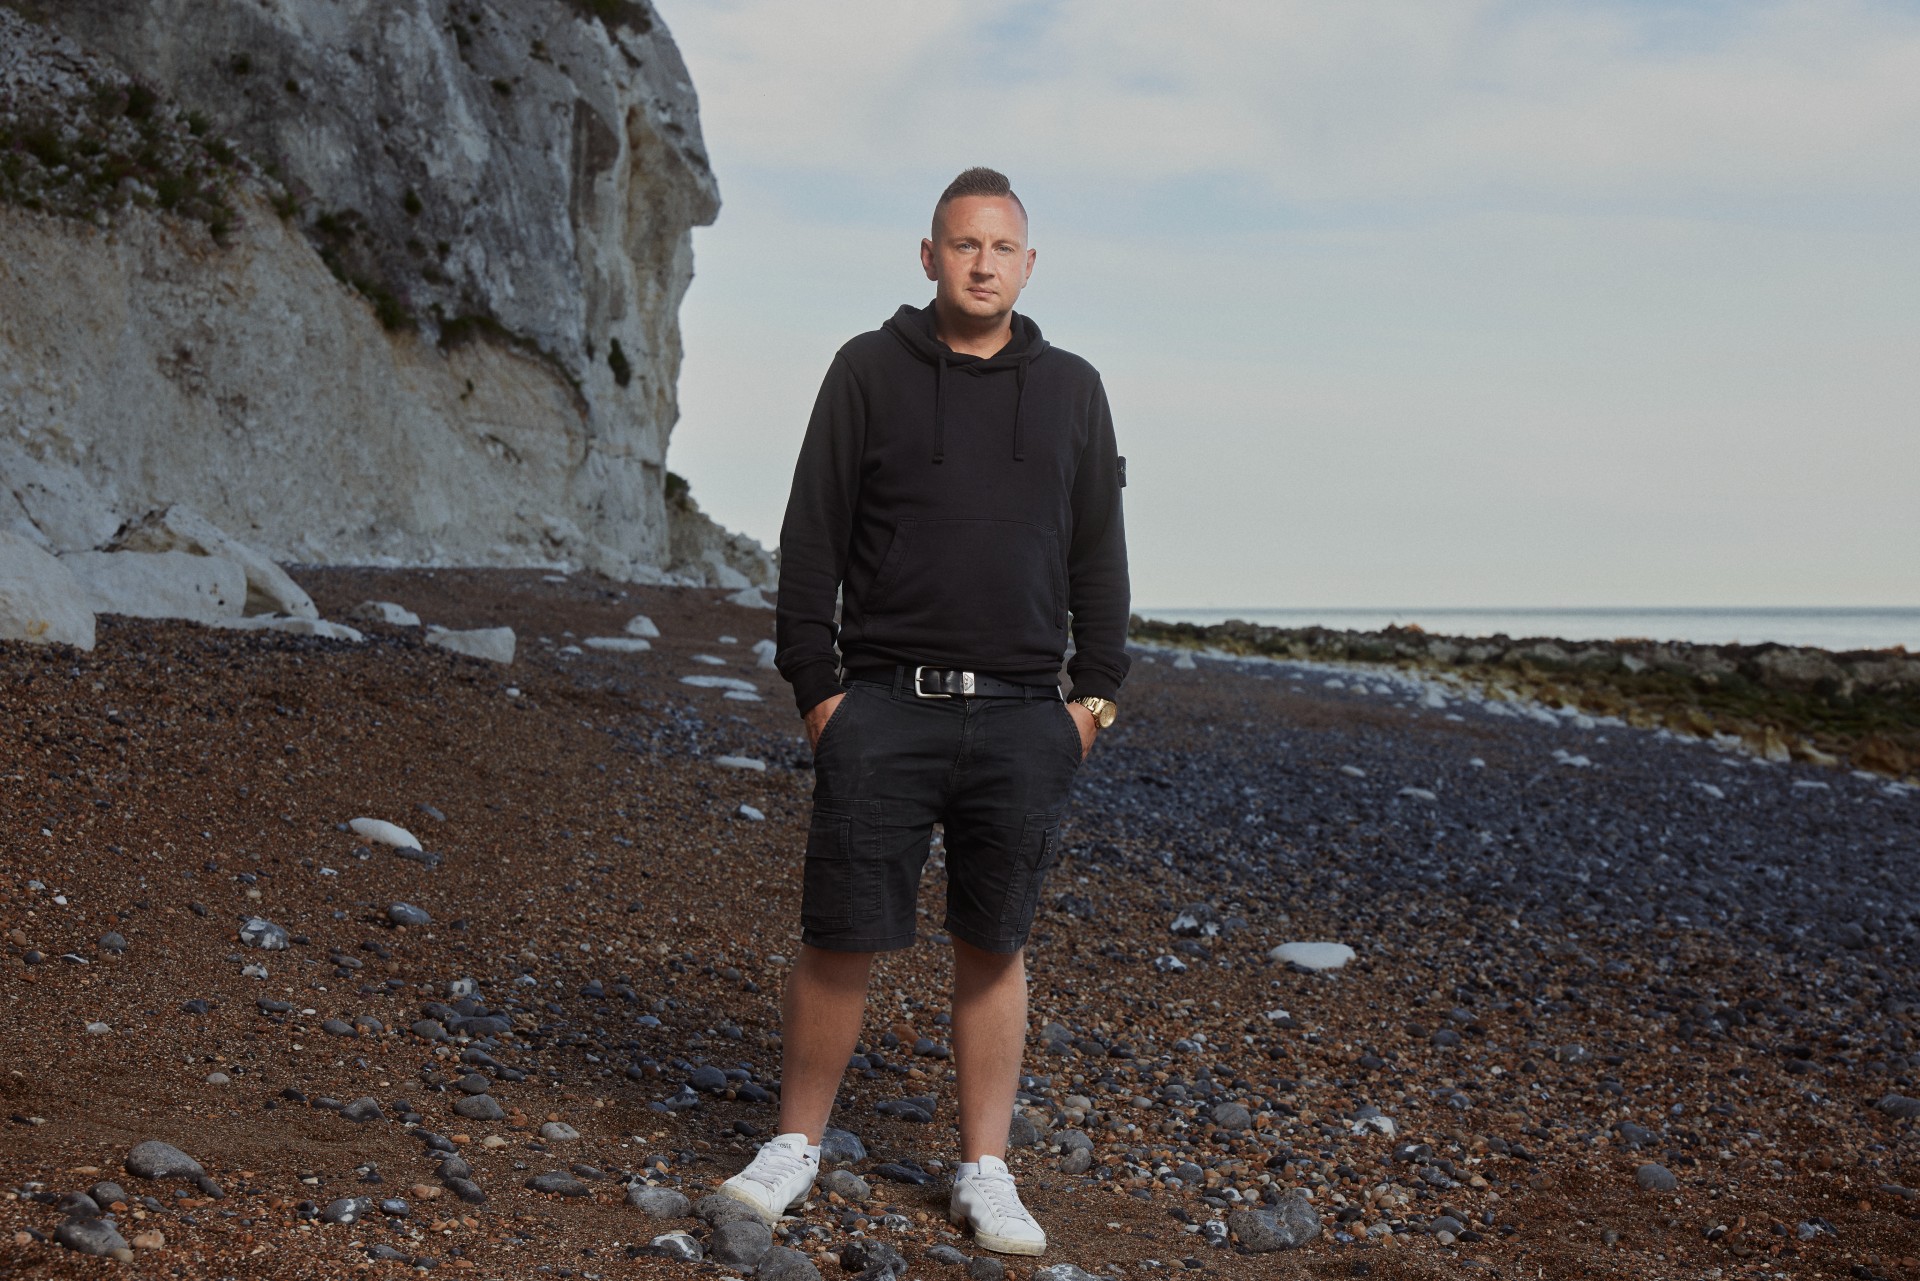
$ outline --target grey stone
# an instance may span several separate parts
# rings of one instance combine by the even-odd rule
[[[491,1084],[488,1078],[478,1072],[466,1074],[455,1083],[455,1087],[464,1094],[471,1095],[485,1094],[489,1092]]]
[[[1077,1130],[1067,1130],[1058,1133],[1053,1139],[1063,1152],[1070,1152],[1076,1150],[1084,1150],[1091,1151],[1094,1145],[1090,1137],[1085,1132]]]
[[[693,1203],[693,1213],[711,1226],[716,1228],[725,1223],[742,1218],[752,1219],[757,1222],[761,1221],[756,1210],[743,1202],[721,1193],[709,1193]]]
[[[1082,1268],[1072,1262],[1063,1262],[1036,1269],[1031,1275],[1031,1281],[1105,1281],[1105,1279]]]
[[[925,1252],[926,1257],[942,1264],[964,1266],[968,1261],[968,1256],[951,1245],[937,1244],[927,1248]]]
[[[843,1270],[871,1274],[876,1280],[888,1276],[899,1278],[907,1276],[909,1266],[907,1261],[897,1248],[888,1243],[867,1238],[855,1237],[839,1250]]]
[[[1317,1237],[1321,1231],[1320,1215],[1300,1189],[1289,1192],[1272,1210],[1243,1210],[1230,1213],[1227,1218],[1228,1228],[1250,1252],[1261,1253],[1298,1247]]]
[[[244,945],[263,950],[284,950],[290,947],[290,934],[284,927],[260,917],[248,917],[240,928],[239,938]]]
[[[653,1218],[677,1218],[686,1216],[690,1209],[690,1202],[684,1194],[674,1189],[635,1183],[628,1186],[627,1203]]]
[[[708,1246],[709,1256],[720,1263],[752,1268],[771,1248],[773,1243],[771,1229],[757,1218],[744,1218],[725,1221],[716,1227]]]
[[[728,1087],[728,1079],[721,1069],[706,1064],[695,1069],[690,1073],[687,1084],[697,1091],[713,1094],[723,1093]]]
[[[967,1266],[967,1275],[970,1281],[1004,1281],[1005,1273],[1005,1266],[999,1259],[986,1255],[979,1255],[970,1260]]]
[[[129,1153],[125,1161],[125,1167],[129,1173],[137,1177],[150,1179],[167,1178],[198,1178],[206,1172],[197,1161],[172,1145],[156,1140],[149,1140],[136,1145]]]
[[[1900,1119],[1911,1119],[1920,1118],[1920,1099],[1904,1096],[1897,1093],[1890,1093],[1879,1101],[1877,1106],[1882,1112]]]
[[[463,1178],[471,1178],[473,1173],[471,1166],[465,1159],[457,1155],[447,1155],[440,1163],[438,1174],[442,1179]]]
[[[1039,1143],[1042,1137],[1039,1127],[1027,1116],[1016,1113],[1010,1122],[1007,1142],[1010,1147],[1022,1147],[1033,1146]]]
[[[857,1202],[864,1201],[871,1196],[871,1187],[865,1179],[852,1171],[844,1168],[835,1168],[820,1176],[817,1181],[817,1186],[827,1192],[836,1193],[847,1200]]]
[[[396,1218],[411,1218],[411,1206],[402,1198],[386,1198],[379,1201],[379,1209],[382,1214]]]
[[[573,1126],[565,1122],[547,1122],[541,1126],[539,1132],[542,1139],[552,1142],[570,1142],[581,1138],[580,1132]]]
[[[1642,1189],[1657,1192],[1671,1192],[1677,1188],[1677,1177],[1661,1164],[1649,1162],[1640,1166],[1635,1170],[1635,1180]]]
[[[534,1176],[527,1180],[526,1187],[538,1192],[566,1197],[584,1197],[590,1195],[588,1187],[572,1174],[564,1171],[549,1171]]]
[[[405,926],[424,926],[431,923],[431,915],[419,907],[403,902],[397,902],[390,905],[387,911],[388,919],[396,925]]]
[[[699,1261],[703,1256],[704,1251],[699,1241],[686,1232],[678,1230],[653,1237],[649,1247],[651,1252],[670,1258],[688,1262]]]
[[[350,1102],[341,1109],[339,1114],[342,1118],[350,1121],[363,1123],[383,1119],[384,1114],[377,1100],[370,1096],[364,1096]]]
[[[322,1030],[330,1035],[347,1038],[358,1037],[358,1030],[351,1024],[337,1018],[328,1018],[322,1022]]]
[[[55,1229],[54,1238],[57,1243],[71,1250],[93,1256],[131,1258],[131,1249],[112,1223],[100,1218],[87,1217],[66,1219]]]
[[[867,1160],[868,1153],[861,1139],[851,1132],[829,1126],[823,1133],[820,1158],[822,1165],[833,1164],[856,1164]]]
[[[368,1197],[345,1197],[332,1200],[320,1213],[319,1218],[324,1223],[345,1225],[357,1222],[374,1212],[376,1204]]]
[[[98,946],[103,950],[117,955],[125,952],[128,947],[128,941],[118,932],[109,931],[98,940]]]
[[[486,1194],[475,1182],[465,1177],[443,1176],[446,1186],[462,1201],[471,1204],[484,1204],[487,1199]]]
[[[1062,1173],[1070,1175],[1084,1174],[1092,1165],[1092,1151],[1087,1148],[1074,1148],[1065,1153],[1059,1162],[1059,1168]]]
[[[81,1218],[96,1218],[102,1214],[102,1205],[89,1195],[84,1193],[68,1193],[59,1198],[55,1208],[70,1217]]]
[[[89,1189],[88,1194],[97,1205],[106,1211],[116,1202],[132,1205],[132,1197],[119,1183],[111,1181],[102,1181]]]
[[[811,1259],[799,1251],[785,1246],[774,1246],[761,1256],[756,1266],[754,1274],[758,1281],[821,1281],[820,1272]]]
[[[1215,1105],[1211,1111],[1211,1118],[1216,1125],[1228,1130],[1242,1130],[1250,1128],[1254,1121],[1248,1109],[1238,1102],[1225,1101]]]
[[[470,1120],[483,1121],[499,1121],[505,1119],[506,1113],[499,1103],[489,1095],[485,1094],[460,1098],[453,1105],[453,1110],[459,1115]]]

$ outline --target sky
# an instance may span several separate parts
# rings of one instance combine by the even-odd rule
[[[667,460],[711,515],[774,546],[808,412],[832,355],[848,338],[932,296],[917,259],[935,198],[956,172],[978,163],[1005,171],[1030,212],[1037,267],[1017,309],[1103,372],[1127,469],[1126,514],[1135,606],[1920,606],[1920,0],[1533,0],[979,1],[966,5],[868,0],[658,0],[691,73],[724,203],[716,225],[694,232],[695,279],[683,307],[682,415]]]

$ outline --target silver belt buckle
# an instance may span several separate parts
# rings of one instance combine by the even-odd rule
[[[942,692],[928,693],[921,688],[921,675],[927,668],[926,664],[914,668],[914,691],[917,697],[931,699],[950,699],[956,695]],[[971,696],[975,694],[976,685],[974,672],[962,671],[962,696]]]

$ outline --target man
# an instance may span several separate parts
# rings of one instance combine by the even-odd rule
[[[1045,342],[1034,322],[1012,310],[1034,267],[1025,210],[1000,173],[978,167],[960,174],[940,197],[920,260],[937,293],[927,308],[901,307],[883,327],[847,342],[828,369],[800,451],[781,537],[776,663],[793,688],[815,754],[816,788],[805,859],[800,953],[784,993],[780,1132],[722,1189],[773,1222],[811,1189],[836,1089],[859,1036],[872,955],[913,944],[918,883],[936,821],[944,825],[948,888],[945,923],[954,951],[953,1034],[961,1150],[949,1214],[990,1251],[1041,1254],[1046,1236],[1022,1204],[1004,1159],[1027,1022],[1024,949],[1044,879],[1059,852],[1058,828],[1071,778],[1102,726],[1111,724],[1129,661],[1123,649],[1130,602],[1119,489],[1125,483],[1103,387],[1092,365]],[[1076,652],[1069,667],[1074,702],[1063,702],[1058,683],[1070,622]]]

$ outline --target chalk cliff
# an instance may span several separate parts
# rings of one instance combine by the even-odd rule
[[[692,83],[664,25],[640,0],[126,0],[15,1],[0,12],[0,524],[58,553],[98,547],[154,509],[180,503],[279,559],[309,562],[516,564],[557,561],[640,579],[674,559],[663,460],[677,414],[678,306],[692,276],[691,228],[716,216],[719,195],[701,143]]]

